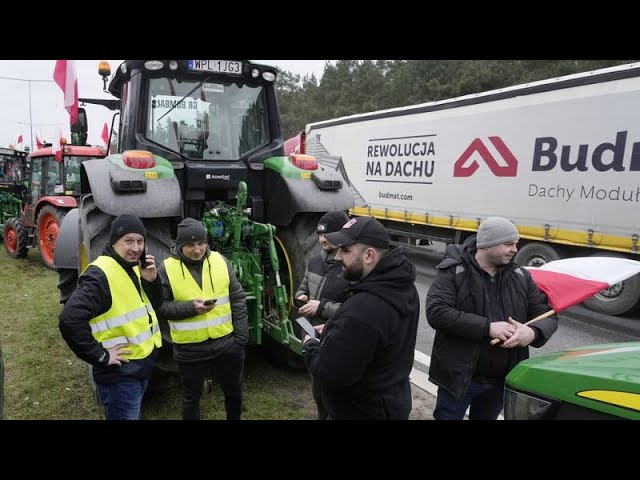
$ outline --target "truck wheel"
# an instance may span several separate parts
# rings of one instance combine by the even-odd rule
[[[50,269],[54,269],[53,264],[55,246],[57,241],[59,228],[63,218],[67,212],[51,205],[47,205],[43,207],[38,216],[37,225],[37,231],[39,247],[43,263]]]
[[[75,290],[77,286],[78,280],[78,269],[68,269],[58,268],[58,281],[57,288],[59,289],[60,297],[60,303],[64,305]]]
[[[555,248],[547,244],[539,242],[531,242],[524,245],[517,253],[514,260],[517,264],[524,267],[527,266],[539,267],[547,263],[561,258]]]
[[[592,297],[584,301],[583,304],[592,310],[597,312],[614,316],[618,315],[622,315],[634,309],[640,298],[640,273],[630,278],[601,291]],[[591,256],[626,258],[622,255],[611,252],[599,252]]]
[[[27,229],[23,222],[16,218],[12,218],[6,223],[3,235],[4,243],[6,249],[9,255],[15,258],[23,258],[27,256],[28,252],[28,234]]]

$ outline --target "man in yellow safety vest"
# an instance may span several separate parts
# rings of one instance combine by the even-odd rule
[[[212,377],[219,383],[224,394],[227,420],[239,420],[242,412],[242,377],[245,355],[245,347],[248,341],[248,323],[245,293],[236,276],[230,263],[219,253],[211,251],[207,243],[207,231],[201,223],[192,218],[186,218],[178,225],[176,241],[169,258],[165,259],[159,270],[164,292],[164,301],[159,310],[160,318],[168,321],[171,337],[174,344],[174,352],[183,386],[182,415],[183,420],[200,420],[200,400],[205,379]]]
[[[119,216],[112,222],[109,241],[102,254],[86,268],[79,278],[78,286],[66,303],[59,317],[59,328],[64,339],[76,356],[92,365],[97,392],[107,420],[139,420],[141,402],[156,360],[158,349],[161,345],[161,335],[155,311],[162,301],[162,287],[157,275],[154,256],[146,253],[145,244],[146,230],[142,221],[136,216],[125,214]]]

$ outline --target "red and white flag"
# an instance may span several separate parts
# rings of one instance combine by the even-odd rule
[[[101,137],[104,142],[105,148],[108,153],[109,147],[109,131],[107,123],[105,121],[102,132]]]
[[[39,149],[43,148],[44,142],[39,136],[40,135],[36,134],[36,145],[37,149]]]
[[[20,134],[17,140],[16,144],[16,148],[18,149],[22,149],[23,145],[23,136],[24,135]]]
[[[575,257],[577,258],[563,259],[549,262],[541,267],[527,267],[538,287],[547,295],[550,305],[556,313],[571,307],[591,297],[600,291],[640,273],[640,261],[622,258],[602,257]]]
[[[53,78],[54,80],[62,90],[64,94],[64,105],[70,115],[70,124],[73,125],[78,121],[78,85],[75,61],[71,60],[57,60],[54,71]]]
[[[62,133],[60,129],[57,127],[54,135],[54,139],[52,143],[52,152],[55,156],[56,161],[62,162],[62,150],[61,141]]]

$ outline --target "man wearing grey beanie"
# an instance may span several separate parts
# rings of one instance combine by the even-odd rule
[[[528,271],[513,262],[519,239],[518,230],[512,222],[502,217],[489,217],[481,223],[476,238],[465,245],[448,245],[443,262],[437,266],[438,272],[427,294],[426,303],[427,322],[436,330],[428,378],[439,387],[433,416],[437,420],[462,420],[468,407],[470,420],[496,420],[503,407],[504,381],[510,370],[521,361],[529,357],[528,346],[541,347],[549,340],[558,327],[558,319],[555,314],[528,327],[523,323],[551,309],[545,294],[539,290]],[[495,337],[503,343],[493,346],[489,344]]]

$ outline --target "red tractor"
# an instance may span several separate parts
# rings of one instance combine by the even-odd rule
[[[80,195],[80,166],[83,161],[105,157],[107,153],[102,147],[71,145],[62,144],[62,157],[56,158],[50,144],[33,152],[27,157],[26,173],[21,191],[22,212],[19,218],[13,218],[5,223],[3,235],[5,247],[10,255],[16,258],[26,257],[29,247],[38,246],[44,263],[49,268],[53,268],[53,259],[60,223],[69,210],[77,207],[77,200]]]

